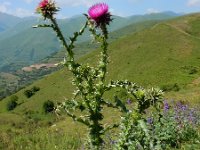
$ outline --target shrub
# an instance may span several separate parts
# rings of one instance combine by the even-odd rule
[[[7,110],[10,111],[16,108],[17,104],[18,97],[15,95],[11,96],[11,97],[7,104]]]
[[[39,87],[35,86],[31,88],[31,91],[34,93],[38,92],[40,89]]]
[[[24,95],[28,98],[32,97],[36,92],[40,90],[40,88],[36,86],[33,86],[30,90],[26,90],[24,91]]]
[[[46,101],[45,101],[43,105],[43,109],[45,113],[49,113],[53,111],[54,109],[54,103],[52,101],[48,100]]]
[[[26,90],[25,89],[24,94],[27,98],[29,98],[35,94],[31,91],[33,90]]]

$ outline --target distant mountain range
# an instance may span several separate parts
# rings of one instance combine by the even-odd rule
[[[57,39],[51,29],[33,29],[32,26],[41,23],[48,23],[39,18],[33,17],[20,18],[10,15],[4,13],[0,13],[0,54],[1,52],[0,59],[0,70],[6,71],[11,66],[15,65],[17,70],[18,69],[23,66],[29,65],[37,62],[47,57],[61,49],[60,45]],[[133,24],[131,23],[141,22],[149,20],[160,20],[169,19],[180,15],[172,12],[163,12],[161,13],[157,13],[142,15],[138,15],[134,16],[126,17],[113,16],[114,19],[109,28],[110,32],[112,32],[124,27]],[[67,37],[71,35],[76,31],[79,30],[84,23],[85,19],[83,16],[78,16],[71,18],[67,19],[63,19],[57,20],[62,29],[64,34]],[[84,42],[90,39],[90,35],[88,31],[85,35],[79,38],[79,43]]]
[[[14,26],[21,21],[21,18],[13,16],[8,14],[2,13],[0,11],[0,32],[2,32]]]

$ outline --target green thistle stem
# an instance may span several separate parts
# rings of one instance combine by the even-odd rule
[[[74,55],[71,49],[69,48],[67,43],[59,27],[58,26],[58,25],[55,18],[54,19],[52,15],[50,18],[50,19],[54,26],[53,27],[54,31],[58,34],[57,35],[62,43],[62,44],[67,51],[69,55],[69,59],[70,61],[74,61]]]

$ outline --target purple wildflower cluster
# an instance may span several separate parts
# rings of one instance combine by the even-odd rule
[[[169,145],[173,147],[179,147],[181,143],[192,140],[197,139],[199,135],[200,119],[200,110],[196,108],[190,106],[183,102],[170,102],[164,99],[163,103],[163,107],[159,113],[154,113],[146,118],[146,121],[148,128],[154,142],[160,141],[159,142],[165,145]]]
[[[175,121],[180,125],[178,126],[184,126],[182,125],[186,123],[188,124],[195,125],[199,125],[199,113],[200,113],[198,109],[196,108],[189,107],[188,105],[183,103],[183,102],[180,101],[175,103],[174,101],[170,107],[170,105],[167,100],[164,101],[163,114],[166,115],[173,117]]]
[[[199,113],[198,109],[194,108],[190,108],[187,104],[184,104],[180,102],[179,102],[175,104],[173,108],[174,114],[174,118],[179,125],[180,127],[184,125],[186,123],[194,126],[199,125]]]

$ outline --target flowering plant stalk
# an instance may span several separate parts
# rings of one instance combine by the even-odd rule
[[[43,16],[45,20],[47,19],[52,22],[49,24],[38,25],[34,27],[48,27],[53,29],[64,47],[66,51],[67,60],[63,64],[72,72],[73,76],[73,80],[72,82],[76,87],[73,98],[67,100],[57,107],[57,112],[63,111],[74,120],[82,123],[88,127],[89,131],[89,142],[93,150],[94,149],[100,149],[104,142],[102,135],[104,135],[106,131],[119,126],[118,124],[109,125],[107,126],[102,124],[103,117],[102,111],[105,106],[108,107],[116,108],[123,112],[127,113],[129,111],[123,103],[119,98],[115,97],[115,103],[111,103],[103,98],[104,94],[108,91],[114,88],[121,88],[125,89],[128,93],[136,98],[137,102],[137,107],[135,111],[137,114],[141,114],[146,109],[152,105],[156,106],[157,102],[160,101],[161,91],[154,89],[147,91],[133,83],[129,81],[111,81],[108,85],[105,81],[106,73],[107,73],[108,57],[107,51],[108,49],[108,45],[107,41],[108,37],[107,25],[109,25],[112,20],[111,15],[108,10],[108,5],[104,3],[99,3],[91,7],[88,12],[89,15],[85,14],[87,19],[82,29],[78,32],[74,33],[73,37],[70,37],[70,43],[67,42],[58,25],[54,14],[59,10],[53,1],[43,0],[39,5],[36,11]],[[77,63],[74,58],[74,54],[73,49],[75,46],[76,39],[83,34],[86,28],[89,28],[89,30],[93,35],[96,42],[100,42],[102,50],[101,52],[100,59],[97,66],[93,67]],[[73,112],[76,110],[80,110],[82,113],[82,115],[78,116]],[[100,32],[96,31],[100,28]]]

